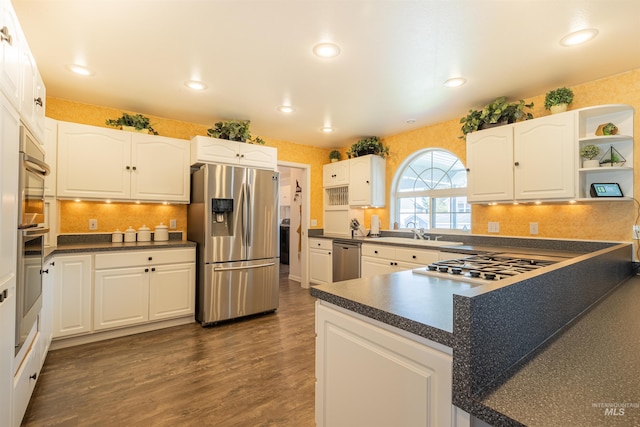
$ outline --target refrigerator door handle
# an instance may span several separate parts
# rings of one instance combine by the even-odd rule
[[[246,231],[247,225],[246,214],[247,212],[245,200],[245,195],[246,187],[244,184],[241,189],[240,196],[239,206],[241,210],[240,214],[241,222],[242,246],[246,246]],[[243,251],[243,259],[245,256],[244,249]]]
[[[252,223],[252,215],[250,207],[252,206],[251,203],[251,191],[249,186],[248,185],[246,189],[247,193],[247,205],[246,203],[247,209],[247,246],[251,246],[252,244],[252,233],[251,231],[253,226]]]
[[[243,270],[265,267],[267,267],[275,265],[275,263],[273,262],[270,263],[261,264],[255,265],[244,266],[232,267],[214,267],[214,271],[218,272],[219,271]]]

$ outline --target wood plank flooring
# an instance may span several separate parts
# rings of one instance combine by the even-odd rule
[[[276,313],[208,328],[195,324],[181,326],[54,351],[49,353],[22,425],[31,427],[40,426],[224,426],[314,426],[314,365],[315,361],[314,298],[297,283],[287,279],[288,266],[281,265],[280,306]]]

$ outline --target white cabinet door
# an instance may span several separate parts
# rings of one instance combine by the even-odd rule
[[[379,275],[388,274],[396,271],[395,266],[396,261],[394,260],[382,258],[376,258],[365,256],[361,256],[361,277],[371,277]]]
[[[254,144],[240,143],[239,144],[240,165],[273,170],[277,168],[277,148]]]
[[[45,108],[46,96],[44,84],[37,68],[35,60],[29,50],[25,48],[21,50],[22,86],[20,96],[20,111],[21,115],[38,141],[43,142],[45,135]]]
[[[19,128],[19,117],[16,111],[3,96],[0,96],[0,216],[0,231],[1,235],[0,242],[0,281],[4,281],[16,275],[16,262],[17,232],[16,228],[18,207],[18,152]]]
[[[350,170],[350,160],[344,160],[323,165],[323,187],[328,188],[328,187],[345,186],[349,185],[349,181],[351,173]]]
[[[42,299],[42,306],[40,315],[39,326],[41,353],[41,358],[40,367],[44,362],[53,338],[53,328],[54,316],[53,311],[54,304],[55,270],[55,260],[50,260],[45,266],[43,272]]]
[[[178,264],[164,265],[153,267],[150,275],[149,294],[149,320],[158,320],[195,314],[195,263],[187,263],[185,264]]]
[[[0,426],[11,426],[12,403],[11,398],[13,387],[13,368],[15,333],[15,275],[6,276],[0,276],[0,397]]]
[[[150,267],[132,267],[134,268],[111,269],[95,271],[94,322],[94,330],[101,330],[147,322],[149,315],[149,281]]]
[[[62,255],[55,258],[56,265],[54,276],[54,283],[53,334],[54,338],[91,332],[91,314],[92,288],[91,284],[92,264],[92,255]]]
[[[576,115],[574,111],[560,114],[552,115],[533,120],[521,122],[514,126],[514,160],[515,200],[556,199],[576,198],[575,183],[577,173],[576,166],[576,140],[575,125]]]
[[[57,146],[57,121],[46,117],[45,124],[44,138],[45,162],[50,166],[50,174],[45,177],[45,196],[56,197],[56,186]]]
[[[467,191],[467,201],[472,202],[488,202],[512,200],[514,196],[513,161],[513,135],[512,124],[486,130],[469,133],[466,137],[467,163],[468,172]],[[544,153],[545,158],[548,153]]]
[[[316,284],[325,284],[332,283],[332,251],[325,249],[309,249],[309,282]]]
[[[114,199],[130,199],[131,149],[131,138],[129,132],[111,129],[65,122],[58,122],[58,139],[57,196],[63,198]]]
[[[20,101],[20,80],[21,66],[20,57],[22,38],[19,23],[12,6],[11,1],[5,1],[0,2],[0,29],[2,29],[0,36],[0,88],[14,108],[18,109]]]
[[[183,202],[189,202],[189,187],[190,167],[189,163],[190,149],[188,141],[158,136],[132,133],[132,145],[131,198],[138,200],[145,200]]]
[[[357,157],[349,160],[350,177],[349,182],[349,206],[368,206],[383,207],[385,203],[385,160],[379,156],[375,155],[366,155],[368,156]]]
[[[429,346],[419,337],[414,341],[369,322],[329,307],[324,303],[316,302],[316,426],[452,426],[452,356],[440,350]]]

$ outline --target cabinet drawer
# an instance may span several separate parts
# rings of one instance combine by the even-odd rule
[[[361,251],[362,256],[366,256],[380,258],[392,259],[396,259],[396,253],[397,249],[393,246],[377,245],[363,244]]]
[[[312,249],[321,249],[332,250],[332,247],[333,241],[329,239],[309,239],[309,248]]]
[[[40,343],[35,341],[34,345],[26,355],[22,365],[14,377],[14,388],[13,409],[14,421],[19,421],[23,418],[40,372],[40,358],[38,353],[35,349],[39,347]]]
[[[95,255],[95,269],[120,268],[125,267],[164,264],[174,263],[195,262],[195,248],[189,248],[185,249],[159,250],[131,251],[120,251]]]
[[[438,261],[439,257],[439,252],[437,251],[414,249],[396,248],[396,260],[402,261],[410,263],[425,264],[429,264],[433,262]]]

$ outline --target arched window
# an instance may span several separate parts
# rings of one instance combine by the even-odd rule
[[[468,231],[471,229],[471,208],[467,201],[466,194],[467,178],[466,169],[460,160],[452,153],[441,149],[426,149],[416,153],[405,161],[400,167],[397,172],[392,185],[391,204],[391,214],[392,222],[398,222],[399,228],[420,229],[452,229]]]

